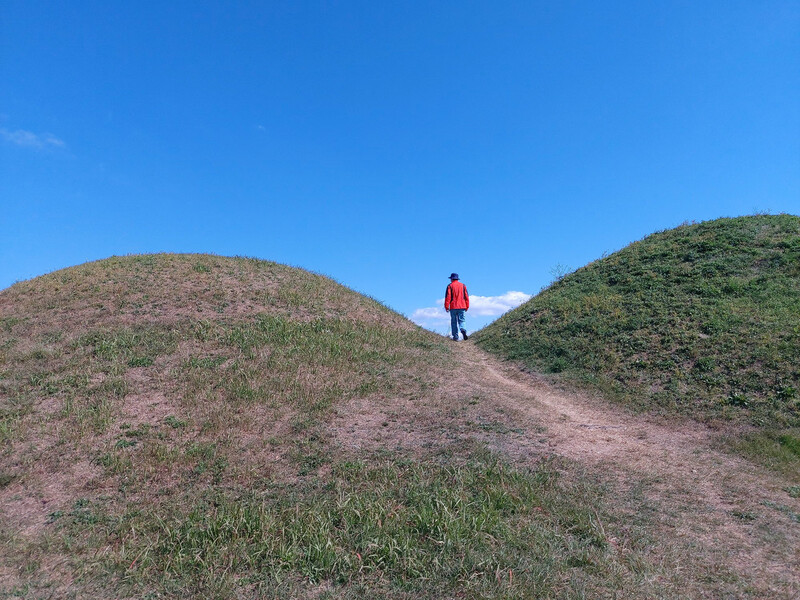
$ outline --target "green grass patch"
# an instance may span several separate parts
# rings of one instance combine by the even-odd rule
[[[449,358],[449,352],[435,353],[421,347],[428,343],[426,333],[415,330],[395,330],[376,324],[359,322],[348,319],[326,317],[297,321],[278,315],[261,314],[251,319],[230,323],[223,321],[196,321],[187,325],[192,335],[209,353],[193,356],[183,364],[182,378],[185,383],[185,396],[188,400],[207,401],[210,391],[225,398],[228,407],[260,405],[292,408],[303,412],[320,413],[348,398],[365,396],[380,389],[387,391],[401,387],[419,389],[425,380],[418,375],[426,364],[445,363]]]
[[[406,598],[411,594],[420,598],[463,597],[500,598],[552,597],[583,589],[602,595],[629,584],[640,575],[609,544],[601,489],[563,483],[550,463],[530,471],[518,470],[487,455],[464,463],[444,464],[434,461],[340,461],[333,464],[329,481],[274,485],[237,494],[219,488],[196,500],[102,516],[82,506],[80,513],[62,516],[61,527],[89,529],[85,534],[102,544],[104,535],[116,540],[111,555],[102,563],[112,578],[125,583],[136,594],[150,593],[167,597],[202,594],[217,598],[236,598],[247,590],[279,590],[295,598],[324,583],[336,597],[369,590],[370,597]],[[87,523],[86,514],[92,514],[95,524]],[[586,493],[594,498],[587,505]]]
[[[187,427],[187,421],[179,419],[173,415],[169,415],[164,419],[164,423],[174,429],[181,429]]]
[[[131,366],[151,366],[155,357],[172,353],[176,350],[177,342],[174,329],[160,324],[150,324],[111,329],[100,329],[82,335],[73,343],[73,347],[89,351],[94,357],[106,361],[121,361]]]
[[[800,481],[800,429],[776,431],[769,430],[751,432],[743,435],[723,437],[723,443],[727,447],[757,463],[765,466],[790,478],[795,481]]]
[[[153,365],[154,361],[153,357],[145,356],[135,356],[128,360],[128,366],[133,367],[147,367]]]

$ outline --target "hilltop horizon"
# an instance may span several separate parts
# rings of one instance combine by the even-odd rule
[[[518,289],[509,289],[496,295],[486,295],[479,287],[481,279],[476,277],[475,286],[464,277],[468,284],[472,303],[468,318],[469,331],[476,332],[493,323],[507,312],[519,306],[545,290],[564,276],[648,236],[663,231],[667,231],[671,227],[666,227],[647,232],[634,239],[628,240],[618,246],[616,250],[605,249],[593,256],[589,256],[583,266],[568,265],[555,261],[548,270],[546,277],[542,276],[535,282],[517,281],[525,291]],[[366,290],[351,286],[345,281],[330,273],[325,273],[312,267],[299,267],[331,279],[354,290],[376,299],[404,315],[419,326],[444,336],[449,336],[449,318],[443,309],[444,289],[447,283],[446,274],[436,278],[430,274],[426,274],[426,279],[437,281],[428,297],[434,299],[425,306],[424,300],[417,299],[417,307],[406,311],[393,304],[391,298],[378,297]],[[207,255],[235,258],[246,258],[271,261],[272,257],[229,255],[200,251],[196,252],[137,252],[126,254],[112,254],[105,256],[92,258],[79,264],[102,261],[106,259],[130,256],[167,254]],[[704,221],[686,220],[674,224],[674,227],[690,224],[696,224],[721,219],[772,214],[798,216],[792,213],[759,212],[737,216],[721,216]],[[8,283],[7,287],[44,275],[79,265],[63,264],[49,271],[33,274],[29,277]],[[286,266],[299,266],[289,261]],[[441,296],[436,296],[437,290]]]
[[[254,2],[231,11],[218,2],[154,7],[112,0],[97,6],[65,4],[42,10],[36,3],[8,0],[0,9],[0,18],[15,25],[3,33],[1,70],[6,92],[0,122],[0,185],[5,217],[0,221],[0,288],[55,270],[111,256],[181,252],[258,257],[322,273],[409,316],[437,306],[451,271],[460,273],[474,295],[505,308],[510,291],[534,295],[554,278],[657,231],[697,221],[761,212],[800,212],[800,81],[797,7],[782,0],[733,4],[720,0],[677,6],[630,2],[605,6],[586,0],[565,4],[476,2],[467,10],[454,4],[431,7],[426,3],[335,5]],[[500,313],[474,321],[477,330]]]

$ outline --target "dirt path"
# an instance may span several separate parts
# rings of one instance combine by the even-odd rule
[[[659,506],[658,528],[664,535],[677,536],[707,555],[758,583],[758,587],[773,590],[775,597],[800,598],[800,500],[790,496],[785,489],[788,482],[745,461],[712,449],[712,432],[697,423],[664,424],[647,417],[632,415],[599,400],[561,391],[542,379],[523,373],[512,365],[499,362],[470,343],[454,346],[459,361],[466,366],[471,387],[483,390],[526,431],[538,431],[554,453],[598,469],[615,479],[621,488],[646,483],[646,500]]]

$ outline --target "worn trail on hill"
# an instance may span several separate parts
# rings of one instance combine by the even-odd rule
[[[535,431],[553,453],[599,469],[613,478],[621,488],[645,481],[649,500],[660,504],[659,529],[663,535],[678,536],[691,544],[697,544],[714,557],[781,597],[800,597],[800,524],[796,521],[800,510],[800,500],[790,497],[786,490],[787,482],[743,460],[713,449],[713,432],[703,425],[688,421],[664,424],[645,416],[634,415],[597,399],[558,389],[541,377],[524,373],[512,364],[502,363],[468,342],[453,345],[468,385],[478,390],[489,390],[493,401],[529,432]]]

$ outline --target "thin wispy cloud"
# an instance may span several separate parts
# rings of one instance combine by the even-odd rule
[[[65,142],[57,137],[49,133],[39,134],[24,130],[9,130],[4,128],[0,128],[0,138],[8,142],[21,147],[36,149],[52,149],[65,147]]]
[[[533,296],[519,291],[509,291],[499,296],[482,296],[470,295],[470,307],[468,313],[474,316],[491,317],[497,317],[529,300]],[[419,308],[411,316],[411,320],[421,326],[428,327],[443,323],[449,322],[450,317],[443,308],[444,298],[438,301],[438,306]]]

